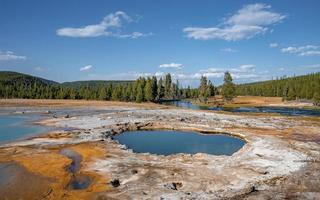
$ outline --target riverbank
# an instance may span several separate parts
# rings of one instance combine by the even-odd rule
[[[286,107],[314,109],[320,109],[320,108],[313,105],[314,104],[310,102],[288,101],[283,101],[281,97],[271,97],[249,96],[238,96],[234,98],[231,102],[224,102],[222,96],[218,95],[210,99],[209,97],[209,99],[207,103],[200,102],[196,100],[192,99],[188,100],[195,104],[201,106],[212,106],[212,107],[216,106],[220,106],[228,108],[243,107],[269,107],[267,106],[274,107]]]
[[[68,128],[71,130],[54,132],[1,146],[0,151],[0,163],[14,163],[23,169],[25,176],[18,176],[15,182],[0,193],[11,199],[24,195],[31,198],[58,199],[172,199],[180,198],[187,199],[213,199],[230,198],[237,199],[294,198],[311,199],[319,196],[320,172],[320,122],[319,117],[298,117],[276,116],[265,114],[255,116],[243,114],[221,113],[217,112],[181,109],[153,104],[139,104],[116,102],[105,102],[88,106],[97,112],[82,112],[68,116],[48,117],[40,123],[52,126]],[[247,143],[237,152],[230,156],[217,156],[199,153],[194,155],[180,154],[165,156],[160,156],[149,154],[138,154],[128,150],[122,145],[111,139],[113,135],[128,130],[144,130],[147,129],[162,129],[196,131],[209,134],[224,133],[243,138]],[[74,174],[67,170],[74,160],[60,153],[64,149],[71,149],[81,156],[81,163],[76,175],[84,175],[90,178],[91,182],[87,188],[75,190],[69,187]],[[48,106],[43,105],[42,112],[48,110],[53,105],[59,105],[66,112],[74,107],[66,101],[62,103],[52,100]],[[35,180],[32,187],[20,183]],[[9,110],[15,110],[14,104],[10,104]],[[36,100],[26,105],[37,105]],[[32,110],[37,107],[26,107],[25,110]],[[76,106],[84,104],[76,102]],[[18,187],[20,192],[14,193]]]

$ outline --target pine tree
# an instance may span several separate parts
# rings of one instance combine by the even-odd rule
[[[208,97],[215,96],[215,89],[211,81],[209,79],[208,84],[208,96],[210,96]]]
[[[207,101],[208,96],[207,83],[207,78],[205,76],[201,76],[199,90],[199,97],[201,101]]]
[[[144,92],[146,84],[146,79],[143,77],[138,78],[135,82],[135,92],[134,90],[135,97],[135,101],[139,103],[144,101],[145,99],[145,92]]]
[[[136,101],[137,103],[141,103],[142,102],[144,98],[143,89],[141,84],[138,84],[136,96],[135,102]]]
[[[287,95],[287,100],[292,100],[296,99],[296,95],[295,91],[293,87],[289,87]]]
[[[230,73],[228,72],[229,71],[225,72],[224,78],[224,82],[222,88],[222,95],[225,100],[230,101],[236,96],[235,90],[235,86],[232,81],[232,77]]]
[[[131,97],[132,95],[132,84],[128,84],[125,89],[125,93],[124,98],[125,96],[125,101],[132,101]]]
[[[113,87],[112,83],[111,83],[107,85],[106,92],[106,100],[111,100],[112,96]]]
[[[171,99],[172,97],[172,89],[171,91],[172,87],[172,81],[170,73],[168,73],[167,75],[166,73],[165,79],[164,90],[165,88],[165,93],[164,97],[167,99]]]
[[[157,89],[158,91],[157,79],[154,75],[152,78],[152,91],[153,101],[155,101],[157,97],[157,92],[158,94]]]
[[[115,86],[112,92],[112,97],[110,98],[114,101],[120,101],[121,99],[121,97],[122,93],[121,95],[122,90],[121,85],[117,85],[116,88]]]
[[[70,90],[70,99],[77,99],[78,95],[76,90],[72,88]],[[50,95],[51,97],[51,94]]]
[[[160,100],[164,97],[165,93],[165,89],[163,85],[163,81],[162,78],[160,78],[158,83],[157,94],[157,99]]]
[[[105,86],[100,86],[99,93],[99,99],[102,100],[106,100],[107,98],[107,92]]]
[[[152,84],[153,86],[152,79],[149,77],[148,76],[144,90],[145,96],[146,101],[153,101],[154,99],[153,93],[152,89],[153,91]]]
[[[319,91],[318,91],[314,93],[313,97],[312,101],[313,99],[313,104],[316,106],[320,106],[320,96]]]

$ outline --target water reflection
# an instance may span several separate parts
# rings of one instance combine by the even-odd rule
[[[114,139],[118,140],[122,144],[126,145],[130,149],[138,153],[149,153],[163,155],[167,155],[181,153],[193,154],[198,153],[206,153],[216,155],[231,155],[235,152],[239,150],[245,143],[244,141],[238,138],[232,137],[226,135],[218,134],[210,134],[206,135],[193,132],[171,131],[158,130],[156,131],[130,131],[114,136]]]

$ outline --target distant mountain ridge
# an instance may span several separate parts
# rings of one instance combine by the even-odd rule
[[[65,82],[61,83],[61,85],[78,89],[82,86],[86,86],[93,87],[102,86],[100,85],[107,86],[109,84],[117,85],[122,84],[127,84],[132,83],[135,81],[125,80],[89,80],[87,81],[79,81]]]
[[[30,75],[17,72],[9,71],[0,71],[0,83],[7,85],[13,84],[22,83],[26,85],[34,84],[35,83],[46,86],[47,85],[58,85],[59,83],[54,81]]]
[[[78,89],[82,86],[96,87],[101,85],[105,86],[109,84],[117,85],[122,84],[126,84],[134,82],[133,80],[102,80],[95,80],[81,81],[77,81],[65,82],[61,83],[54,81],[35,76],[18,72],[8,71],[0,71],[0,83],[4,85],[19,84],[30,85],[35,83],[44,86],[46,86],[51,85],[49,86],[57,85],[69,87],[76,89]]]

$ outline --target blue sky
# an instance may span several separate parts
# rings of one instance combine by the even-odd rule
[[[320,71],[320,11],[320,1],[315,0],[301,1],[284,0],[280,1],[214,1],[206,0],[200,1],[194,0],[128,1],[117,0],[113,1],[55,0],[57,1],[41,0],[18,1],[14,0],[0,0],[0,70],[7,70],[27,73],[62,82],[66,81],[100,79],[134,79],[141,75],[155,75],[160,76],[168,72],[172,73],[174,77],[184,84],[196,85],[201,75],[206,75],[216,84],[220,84],[223,76],[223,72],[227,70],[231,72],[236,83],[264,80],[283,75],[303,74]]]

